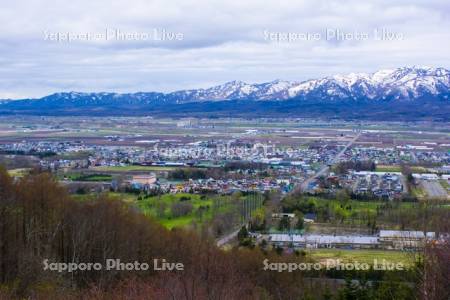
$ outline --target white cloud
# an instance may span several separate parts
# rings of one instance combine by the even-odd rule
[[[20,0],[3,3],[0,12],[0,98],[37,97],[53,92],[70,90],[89,91],[168,91],[186,88],[203,87],[234,79],[252,82],[268,81],[276,79],[300,80],[347,72],[370,72],[378,69],[410,65],[424,65],[449,67],[450,29],[450,4],[447,0],[437,1],[352,1],[263,1],[165,1],[161,0],[77,1]],[[103,33],[107,28],[131,32],[150,32],[154,29],[183,33],[183,41],[99,41],[57,42],[45,40],[44,32]],[[371,38],[365,41],[328,41],[324,40],[281,43],[265,41],[263,32],[324,33],[327,28],[335,28],[347,33],[360,32],[372,33],[376,27],[403,35],[405,39],[390,41],[377,41]]]

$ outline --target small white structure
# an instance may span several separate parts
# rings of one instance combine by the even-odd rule
[[[291,244],[295,247],[308,248],[351,248],[355,249],[364,248],[377,248],[378,244],[378,238],[374,236],[340,235],[329,235],[309,234],[305,235],[293,234],[270,234],[267,239],[272,243],[281,246],[285,246]]]
[[[430,173],[413,173],[412,175],[414,179],[427,180],[438,180],[439,178],[440,177],[436,174]]]
[[[284,217],[293,218],[295,217],[295,214],[293,213],[273,213],[272,216],[273,219],[280,219]]]
[[[392,249],[403,250],[408,249],[415,250],[423,248],[427,240],[435,240],[437,235],[433,232],[411,231],[385,230],[381,230],[378,235],[332,235],[310,234],[269,234],[265,236],[268,242],[278,246],[290,246],[304,248],[333,248],[356,249]]]
[[[435,239],[436,236],[434,232],[412,231],[385,230],[384,230],[380,230],[379,235],[379,241],[383,248],[388,249],[395,249],[399,250],[408,249],[418,249],[423,247],[425,242],[430,239]]]
[[[136,175],[132,177],[132,184],[149,185],[156,183],[157,179],[155,175]]]

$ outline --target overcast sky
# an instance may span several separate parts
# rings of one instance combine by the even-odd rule
[[[283,1],[241,0],[237,1],[99,0],[64,1],[60,0],[16,0],[2,2],[0,9],[0,98],[40,97],[50,93],[64,91],[104,91],[125,92],[148,91],[172,91],[181,89],[206,87],[232,80],[251,82],[264,82],[279,79],[300,81],[339,73],[372,72],[379,69],[413,65],[450,68],[450,0],[321,1]],[[69,42],[66,38],[68,32],[72,38]],[[284,39],[289,33],[291,40]]]

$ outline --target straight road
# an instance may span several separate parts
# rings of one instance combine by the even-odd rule
[[[438,181],[433,181],[423,180],[422,182],[422,186],[423,186],[429,198],[433,198],[446,199],[447,197],[447,192],[441,185]]]
[[[220,247],[221,247],[227,244],[231,241],[236,238],[241,228],[238,229],[226,235],[218,240],[217,241],[217,246]]]
[[[358,133],[353,139],[349,141],[343,149],[326,165],[321,168],[321,169],[298,186],[295,190],[296,191],[300,190],[301,191],[306,191],[310,183],[312,182],[319,177],[328,173],[329,169],[329,165],[333,165],[338,162],[340,158],[345,152],[348,148],[352,146],[355,141],[360,137],[361,133]]]

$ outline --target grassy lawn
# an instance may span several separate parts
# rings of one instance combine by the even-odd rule
[[[112,176],[108,174],[88,174],[72,173],[74,174],[70,174],[66,175],[67,178],[73,181],[80,181],[95,182],[110,181],[112,180]]]
[[[94,167],[93,170],[95,170],[107,172],[109,171],[114,172],[120,172],[139,171],[169,171],[177,169],[174,167],[154,166],[145,166],[133,165],[129,165],[127,166],[110,166]]]
[[[321,212],[328,211],[329,222],[344,225],[362,225],[366,226],[369,218],[373,219],[377,218],[377,212],[384,210],[389,203],[389,209],[394,210],[412,208],[418,204],[411,202],[391,203],[384,201],[365,201],[349,200],[343,201],[332,199],[326,199],[318,197],[308,197],[304,203],[304,207],[315,207],[312,211]]]
[[[401,172],[401,166],[397,165],[377,165],[376,167],[376,171],[379,172]],[[411,171],[417,173],[426,172],[427,170],[426,168],[418,166],[411,166]]]
[[[136,200],[137,202],[137,195],[129,193],[112,192],[108,192],[108,196],[115,199],[125,201],[123,202],[130,203],[135,203]]]
[[[401,172],[401,168],[400,166],[392,165],[377,165],[376,167],[376,171],[379,172]]]
[[[447,180],[443,179],[444,180],[439,180],[440,183],[443,188],[448,191],[448,190],[450,187],[450,185]]]
[[[125,203],[134,204],[137,200],[137,195],[129,193],[113,192],[107,192],[106,194],[108,197],[112,199],[124,201]],[[70,197],[75,200],[78,201],[84,201],[93,200],[97,198],[100,194],[96,193],[88,193],[84,194],[71,194]]]
[[[364,201],[348,200],[344,205],[341,201],[337,200],[326,199],[315,197],[310,197],[310,199],[314,199],[319,205],[323,205],[328,204],[333,208],[337,208],[342,206],[341,205],[345,206],[349,206],[351,207],[351,211],[356,212],[361,212],[365,211],[365,212],[369,211],[375,213],[376,211],[377,206],[379,206],[385,203],[386,202],[378,201]]]
[[[191,216],[183,216],[185,217],[180,217],[172,219],[163,219],[159,220],[162,225],[169,229],[171,229],[177,227],[185,227],[191,225],[193,221],[201,221]]]
[[[17,168],[19,169],[14,169],[8,170],[9,175],[13,177],[22,177],[29,173],[29,171],[32,169],[28,168]]]
[[[374,250],[369,249],[359,250],[330,249],[329,249],[313,249],[309,250],[306,250],[307,256],[320,261],[325,261],[326,259],[339,260],[343,263],[352,262],[366,263],[372,266],[375,258],[380,264],[383,259],[387,262],[392,263],[401,263],[406,266],[410,266],[414,264],[416,254],[414,253],[398,251]]]
[[[419,186],[415,187],[411,187],[410,193],[412,194],[410,195],[417,197],[418,199],[422,199],[426,197],[427,195],[425,191]]]
[[[412,172],[417,173],[424,173],[429,172],[427,168],[419,166],[412,166],[411,169]]]
[[[225,196],[205,196],[194,194],[178,193],[180,194],[167,194],[136,200],[137,205],[142,212],[146,215],[151,216],[160,222],[161,224],[170,229],[174,227],[183,227],[188,226],[194,222],[202,223],[208,220],[211,220],[216,213],[223,212],[230,208],[230,198]],[[189,203],[193,209],[186,214],[179,216],[174,216],[172,206],[181,203]]]
[[[87,193],[85,194],[71,194],[70,196],[73,200],[82,202],[87,201],[91,201],[97,198],[98,196],[98,194],[94,193]]]

